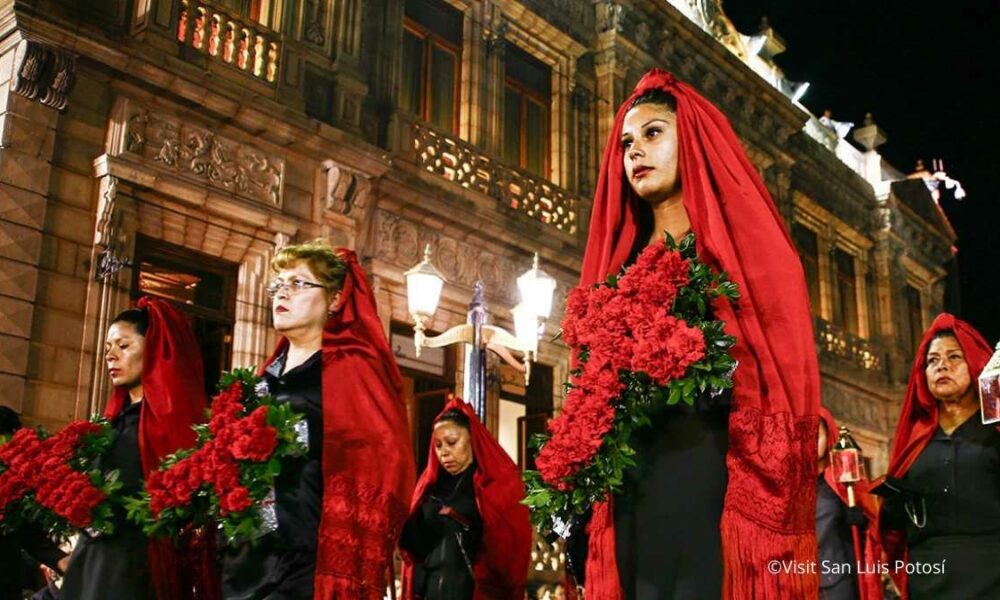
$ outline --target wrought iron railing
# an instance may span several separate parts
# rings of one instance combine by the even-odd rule
[[[418,166],[447,180],[497,199],[503,206],[563,232],[573,235],[577,234],[579,215],[579,200],[568,191],[540,177],[506,165],[484,153],[456,136],[443,133],[422,122],[413,122],[413,148]]]
[[[815,316],[814,325],[817,349],[821,357],[830,356],[846,361],[868,372],[883,374],[886,372],[886,352],[876,344],[847,332],[843,328]]]
[[[176,40],[182,45],[205,55],[211,60],[216,60],[233,67],[263,82],[273,84],[277,81],[281,48],[280,35],[248,18],[241,17],[209,3],[198,0],[181,0],[176,30]]]

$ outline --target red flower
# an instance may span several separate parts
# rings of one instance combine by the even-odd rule
[[[234,513],[243,511],[250,507],[252,503],[248,489],[242,486],[238,486],[220,497],[220,508],[224,513]]]
[[[587,349],[588,357],[581,375],[565,399],[562,413],[549,423],[550,438],[536,457],[536,464],[544,481],[562,491],[571,489],[570,477],[593,460],[614,425],[615,403],[623,388],[618,371],[645,372],[660,386],[684,375],[689,366],[705,356],[705,343],[701,330],[691,327],[670,314],[679,289],[689,283],[690,263],[677,252],[669,250],[665,244],[655,244],[644,250],[613,287],[608,285],[578,287],[570,292],[562,325],[563,339],[576,353]]]

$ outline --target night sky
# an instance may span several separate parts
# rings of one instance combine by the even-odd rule
[[[943,158],[948,175],[961,181],[968,195],[962,202],[946,199],[942,204],[958,235],[958,312],[994,344],[1000,339],[1000,197],[1000,103],[991,90],[1000,71],[1000,52],[993,40],[1000,29],[1000,13],[995,2],[963,0],[937,3],[907,2],[897,0],[818,2],[795,0],[727,0],[723,9],[743,34],[755,33],[764,14],[786,43],[787,51],[776,59],[790,80],[812,83],[802,102],[817,116],[830,107],[836,120],[860,123],[869,111],[890,140],[878,151],[901,172],[911,173],[917,159]]]

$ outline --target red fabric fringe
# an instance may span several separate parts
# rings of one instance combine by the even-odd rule
[[[774,561],[781,561],[780,568],[794,569],[795,564],[812,565],[818,554],[814,532],[787,533],[772,530],[747,518],[737,511],[730,510],[724,513],[721,529],[724,542],[724,567],[723,598],[727,600],[814,600],[818,598],[819,581],[818,566],[815,573],[772,573]]]
[[[616,557],[616,546],[612,500],[610,495],[606,501],[594,503],[591,520],[588,527],[589,541],[586,565],[585,596],[587,600],[623,600]]]

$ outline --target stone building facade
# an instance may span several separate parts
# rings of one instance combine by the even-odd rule
[[[542,342],[534,381],[529,387],[505,365],[494,370],[488,423],[523,462],[525,437],[559,406],[567,368],[565,348],[553,341],[564,296],[577,278],[600,155],[617,107],[644,71],[657,65],[690,82],[728,114],[770,190],[802,254],[812,293],[826,404],[857,434],[875,473],[882,473],[916,338],[941,306],[955,235],[922,181],[908,178],[883,162],[876,149],[886,136],[872,121],[854,130],[854,145],[805,110],[771,58],[785,48],[769,27],[749,36],[736,31],[716,0],[101,0],[8,0],[0,6],[0,401],[22,412],[28,422],[55,427],[101,408],[109,390],[101,356],[107,321],[140,293],[162,294],[181,303],[195,319],[211,371],[261,362],[272,346],[265,286],[269,259],[280,245],[320,237],[355,248],[371,273],[382,315],[407,375],[416,456],[424,458],[427,420],[449,390],[461,393],[461,359],[450,349],[414,359],[403,272],[418,262],[427,243],[448,283],[431,331],[462,322],[474,282],[482,280],[495,321],[510,327],[518,277],[538,251],[543,268],[558,280],[556,309]]]

